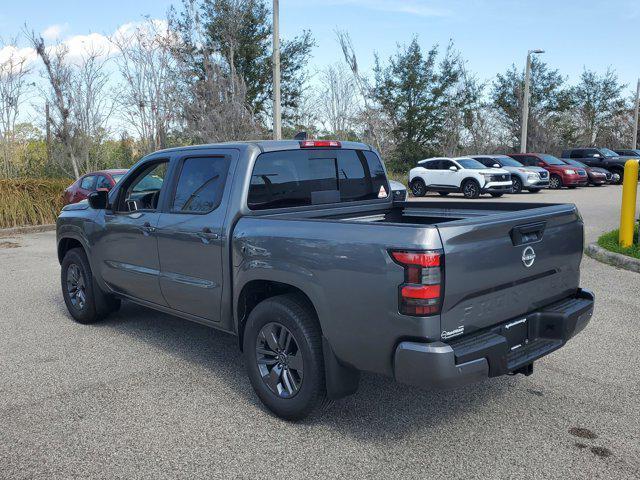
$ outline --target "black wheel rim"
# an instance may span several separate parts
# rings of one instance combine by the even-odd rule
[[[422,196],[424,193],[424,185],[420,182],[414,182],[412,186],[412,191],[415,196]]]
[[[273,393],[282,398],[290,398],[295,396],[301,388],[303,379],[303,358],[297,342],[292,333],[284,326],[276,322],[266,324],[260,331],[256,343],[256,356],[257,366],[264,383]]]
[[[68,266],[66,277],[67,291],[71,302],[74,307],[79,310],[83,309],[86,303],[86,286],[84,276],[80,267],[76,264],[73,263]]]
[[[519,193],[522,189],[522,185],[518,179],[514,179],[513,182],[513,190],[515,193]]]
[[[476,195],[477,191],[476,185],[474,183],[470,182],[465,185],[464,190],[465,195],[469,197],[472,197]]]

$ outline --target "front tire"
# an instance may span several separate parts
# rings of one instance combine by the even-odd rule
[[[551,175],[549,183],[549,188],[552,189],[558,189],[562,188],[562,179],[557,175]]]
[[[103,292],[94,280],[89,262],[83,249],[79,248],[73,248],[66,253],[61,266],[61,284],[64,300],[68,310],[76,322],[83,324],[90,324],[99,321],[120,307],[120,300]]]
[[[519,177],[514,176],[513,178],[512,176],[512,192],[517,194],[522,192],[523,186],[522,182]]]
[[[471,179],[465,181],[462,186],[462,192],[465,198],[472,199],[477,199],[480,195],[480,187],[477,181]]]
[[[426,195],[427,191],[426,185],[424,181],[420,178],[418,178],[413,180],[410,186],[412,193],[415,197],[422,197]]]
[[[298,420],[304,418],[320,404],[326,402],[326,393],[322,344],[322,334],[314,311],[300,296],[287,294],[270,298],[257,305],[249,315],[244,333],[243,348],[247,372],[251,383],[256,393],[264,405],[277,416],[289,420]]]
[[[612,183],[616,185],[619,185],[623,183],[623,170],[611,170],[612,176]]]

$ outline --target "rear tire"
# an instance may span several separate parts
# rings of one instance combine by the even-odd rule
[[[78,323],[85,324],[95,323],[120,308],[120,300],[102,291],[93,277],[90,265],[83,249],[79,248],[73,248],[66,253],[61,266],[61,286],[65,303],[70,314]]]
[[[561,189],[563,185],[562,184],[562,180],[560,176],[553,174],[555,175],[551,175],[550,179],[549,184],[550,189]]]
[[[477,199],[480,195],[480,187],[477,181],[472,179],[469,179],[464,182],[462,186],[462,192],[465,198],[472,199]]]
[[[424,181],[420,178],[417,178],[412,181],[410,186],[413,196],[418,197],[422,197],[426,195],[427,191],[426,185]]]
[[[322,343],[322,334],[314,310],[298,295],[287,294],[270,298],[257,305],[249,315],[244,333],[243,348],[247,372],[251,383],[256,393],[264,405],[277,416],[289,420],[298,420],[304,418],[319,405],[326,402],[326,392]]]

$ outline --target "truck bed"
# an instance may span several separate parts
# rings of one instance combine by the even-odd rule
[[[579,269],[583,246],[583,224],[575,206],[571,204],[460,202],[435,201],[431,202],[406,202],[383,209],[377,206],[309,209],[241,218],[234,231],[235,253],[234,265],[240,270],[263,269],[286,272],[287,278],[299,274],[300,282],[308,285],[309,296],[325,319],[324,330],[340,359],[349,363],[352,351],[370,351],[369,364],[359,357],[354,365],[363,370],[382,372],[399,338],[421,338],[434,341],[465,336],[528,313],[575,293],[579,285]],[[404,282],[403,268],[392,261],[388,251],[393,249],[411,251],[434,250],[443,253],[444,272],[442,309],[440,315],[415,318],[398,313],[398,286]],[[528,246],[534,251],[535,259],[532,265],[525,265],[524,256]],[[364,329],[372,329],[376,332],[365,338],[359,334]],[[372,352],[382,345],[384,351]]]

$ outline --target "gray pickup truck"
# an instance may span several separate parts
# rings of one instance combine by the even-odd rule
[[[124,299],[237,335],[251,383],[263,403],[276,414],[287,419],[301,419],[321,403],[356,392],[361,371],[382,374],[411,385],[429,388],[457,386],[505,374],[531,374],[535,360],[563,346],[590,321],[595,296],[578,286],[583,244],[583,222],[574,204],[499,203],[460,203],[437,200],[393,202],[383,162],[371,147],[361,143],[310,140],[241,142],[187,147],[160,151],[142,158],[112,190],[94,192],[87,201],[65,207],[57,220],[57,247],[64,300],[72,317],[80,323],[94,323],[117,309]]]

